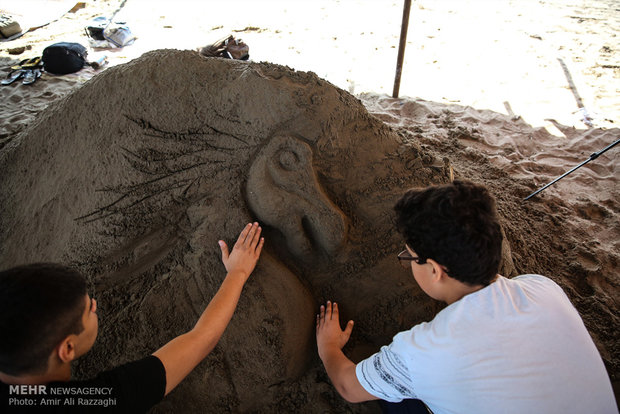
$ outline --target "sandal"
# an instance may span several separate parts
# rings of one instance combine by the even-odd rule
[[[34,69],[28,69],[23,72],[25,72],[23,76],[24,78],[22,84],[24,85],[28,85],[33,84],[40,76],[41,78],[41,73],[40,69],[36,68]]]
[[[11,67],[12,70],[15,70],[33,68],[42,67],[41,57],[40,56],[38,57],[25,59],[23,60],[18,64]]]
[[[9,85],[11,84],[24,75],[25,70],[21,69],[17,69],[12,71],[8,74],[6,79],[3,79],[0,83],[3,85]]]

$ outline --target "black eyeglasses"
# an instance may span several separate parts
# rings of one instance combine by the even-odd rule
[[[419,264],[420,257],[415,257],[410,254],[408,250],[404,250],[398,254],[397,257],[400,263],[404,268],[409,269],[410,269],[411,266],[409,262],[414,261]]]

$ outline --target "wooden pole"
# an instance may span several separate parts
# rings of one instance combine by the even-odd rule
[[[411,4],[411,0],[405,0],[404,3],[403,16],[402,20],[399,47],[398,53],[395,79],[393,93],[392,97],[397,98],[399,94],[400,83],[405,50],[409,19]]]

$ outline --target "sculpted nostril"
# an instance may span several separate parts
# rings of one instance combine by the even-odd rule
[[[302,228],[306,237],[313,249],[318,250],[323,250],[323,247],[317,236],[318,236],[308,217],[304,216],[301,221]]]

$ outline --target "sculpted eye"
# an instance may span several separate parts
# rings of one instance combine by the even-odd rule
[[[300,161],[299,157],[296,153],[289,149],[284,149],[279,152],[278,159],[280,166],[284,169],[290,171],[297,169]]]

